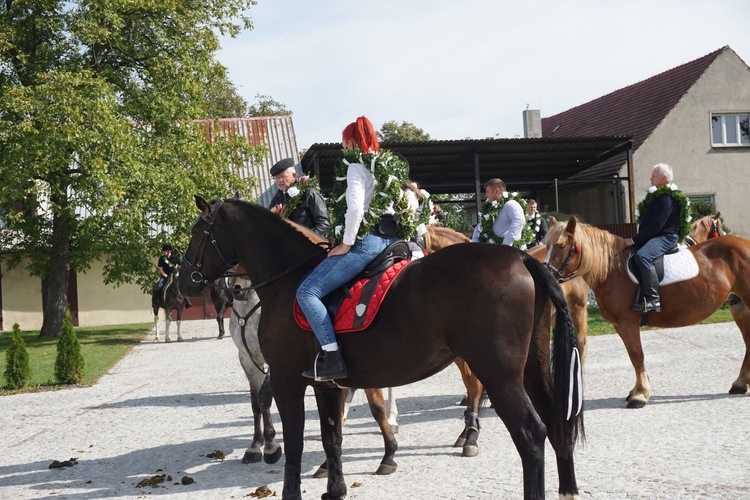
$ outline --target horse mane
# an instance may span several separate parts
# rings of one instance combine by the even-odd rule
[[[261,222],[279,227],[285,236],[292,239],[292,244],[296,244],[297,240],[303,245],[305,244],[320,247],[317,242],[326,240],[305,228],[286,219],[281,218],[278,214],[259,204],[245,200],[234,198],[229,198],[224,200],[225,203],[235,206],[245,212],[252,212]],[[212,204],[220,200],[211,200]]]
[[[282,217],[282,220],[292,226],[296,230],[301,232],[313,243],[320,246],[325,244],[326,245],[329,243],[328,240],[322,237],[310,229],[295,222],[289,219]]]
[[[611,272],[623,269],[626,261],[627,255],[624,239],[609,232],[581,222],[576,223],[574,241],[580,245],[581,254],[578,272],[592,286],[604,280]],[[548,246],[561,243],[568,245],[567,223],[559,221],[550,227],[544,243]]]
[[[433,246],[438,246],[435,251],[450,245],[458,243],[468,242],[472,241],[469,237],[451,228],[442,226],[430,225],[424,235],[426,252],[431,254]],[[447,242],[440,245],[435,245],[437,242],[442,240],[447,240]]]

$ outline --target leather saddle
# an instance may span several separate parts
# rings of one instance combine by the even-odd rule
[[[664,256],[676,253],[680,250],[680,246],[676,245],[669,250],[663,255],[657,258],[653,263],[656,270],[659,281],[663,281],[664,277]],[[628,258],[627,265],[630,272],[633,276],[638,277],[640,276],[640,272],[633,258],[635,252],[631,252]]]

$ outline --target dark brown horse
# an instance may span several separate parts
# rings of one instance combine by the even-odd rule
[[[625,263],[628,253],[624,239],[603,230],[579,223],[574,216],[567,223],[554,221],[545,240],[551,247],[546,260],[561,280],[580,275],[593,289],[603,318],[613,324],[625,345],[636,375],[635,385],[627,396],[628,408],[642,407],[648,402],[651,392],[649,377],[646,372],[640,334],[641,314],[629,308],[636,293],[636,286],[626,274]],[[691,279],[667,285],[661,288],[662,311],[649,313],[649,325],[659,327],[678,327],[696,324],[714,313],[731,293],[736,294],[738,304],[729,308],[742,334],[746,346],[745,355],[738,377],[732,384],[730,393],[745,393],[750,383],[750,315],[745,312],[750,299],[750,241],[729,235],[711,239],[688,248],[697,261],[699,275]]]
[[[549,437],[557,458],[560,495],[577,495],[573,451],[582,426],[580,364],[575,362],[578,342],[562,292],[546,268],[538,261],[513,248],[487,244],[455,245],[408,265],[394,281],[373,323],[362,332],[337,336],[347,366],[348,378],[339,382],[358,388],[399,386],[421,380],[446,368],[458,355],[467,361],[485,388],[496,412],[507,427],[522,460],[524,498],[544,499],[544,467],[545,439]],[[314,387],[329,474],[324,499],[344,499],[347,491],[341,464],[341,410],[343,391],[333,384],[315,383],[301,375],[313,362],[317,349],[313,334],[298,327],[291,311],[299,281],[326,256],[325,250],[266,209],[256,204],[230,199],[209,202],[196,195],[200,216],[193,225],[191,241],[183,260],[182,284],[190,287],[213,281],[237,262],[244,265],[263,306],[259,335],[261,350],[272,371],[271,385],[284,430],[285,469],[283,499],[301,499],[301,466],[304,424],[304,394],[308,384]],[[550,349],[550,302],[557,311],[554,341]]]
[[[472,373],[468,363],[460,358],[456,358],[455,363],[461,374],[464,385],[467,391],[465,401],[467,408],[465,412],[465,427],[453,446],[462,447],[462,456],[471,457],[478,455],[479,415],[479,410],[483,393],[482,383]],[[573,323],[578,333],[578,340],[581,347],[581,361],[585,362],[586,347],[588,326],[588,300],[589,286],[581,278],[566,282],[561,286],[571,313]],[[455,244],[472,242],[469,237],[448,227],[431,225],[427,227],[427,231],[424,236],[426,247],[426,253],[431,253]],[[543,261],[546,251],[546,247],[540,244],[530,249],[528,253],[539,261]]]

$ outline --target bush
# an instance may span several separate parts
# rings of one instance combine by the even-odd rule
[[[31,371],[28,354],[21,333],[19,323],[14,323],[11,335],[11,343],[6,355],[6,368],[4,372],[4,377],[8,388],[13,389],[20,389],[27,385],[31,376]]]
[[[57,355],[55,363],[55,377],[60,384],[72,384],[79,383],[83,380],[85,364],[81,351],[80,344],[72,325],[69,310],[64,320],[61,336],[57,344]]]

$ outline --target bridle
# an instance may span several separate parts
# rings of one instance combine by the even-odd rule
[[[224,256],[219,247],[217,242],[212,233],[212,228],[216,220],[219,211],[225,200],[219,200],[208,219],[201,212],[200,218],[207,224],[207,228],[203,231],[203,237],[196,253],[195,264],[189,261],[187,257],[187,253],[182,257],[183,264],[190,272],[190,279],[193,284],[201,284],[210,285],[211,281],[205,278],[201,271],[203,256],[208,243],[212,245],[225,265],[230,268],[237,264],[237,262],[230,263]]]
[[[215,249],[227,269],[237,265],[237,261],[233,262],[229,262],[225,257],[212,233],[212,228],[216,220],[219,209],[223,206],[224,200],[219,200],[208,219],[201,213],[200,218],[207,224],[207,228],[203,232],[203,238],[200,243],[197,250],[194,264],[187,259],[187,255],[183,255],[183,263],[190,272],[190,280],[194,285],[201,284],[209,285],[212,281],[205,278],[201,271],[202,262],[205,250],[209,242]],[[293,266],[288,268],[269,279],[257,284],[253,284],[248,288],[254,290],[269,284],[285,276],[307,264],[312,260],[319,256],[313,253],[309,258],[303,259]],[[326,251],[327,242],[318,244],[320,249]]]
[[[560,269],[558,269],[545,259],[544,265],[551,271],[557,282],[561,284],[571,280],[579,276],[574,272],[567,277],[563,277],[563,273],[569,264],[574,254],[582,254],[581,246],[574,241],[572,241],[569,252]]]

